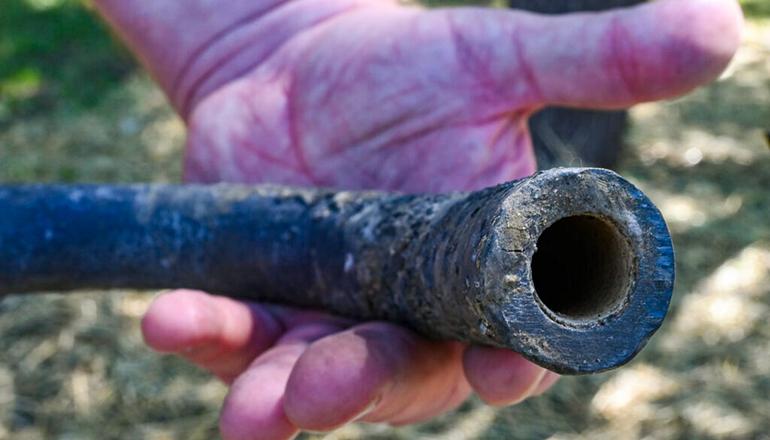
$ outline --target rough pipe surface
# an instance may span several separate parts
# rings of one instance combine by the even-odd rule
[[[672,243],[662,215],[642,192],[610,170],[577,168],[548,170],[520,180],[476,192],[436,195],[411,195],[374,192],[351,192],[269,186],[209,185],[12,185],[0,186],[0,294],[92,288],[193,288],[230,296],[324,310],[364,320],[378,319],[399,322],[429,337],[451,339],[510,348],[548,369],[567,374],[592,373],[616,367],[632,359],[662,322],[670,300],[674,274]]]

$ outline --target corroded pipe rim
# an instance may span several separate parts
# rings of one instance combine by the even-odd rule
[[[509,193],[496,220],[487,255],[500,255],[483,268],[485,283],[491,287],[487,292],[500,292],[500,298],[486,298],[485,316],[495,323],[485,328],[509,328],[507,345],[539,364],[561,373],[578,374],[605,370],[625,364],[638,352],[663,321],[670,301],[674,280],[674,253],[668,230],[661,214],[641,191],[611,171],[599,169],[555,169],[538,174]],[[626,259],[624,281],[616,284],[617,292],[610,292],[611,303],[606,307],[599,307],[594,316],[584,315],[576,317],[554,311],[539,295],[533,277],[532,264],[541,235],[556,223],[571,218],[592,218],[617,235],[616,252]],[[520,200],[532,200],[530,204],[522,205]],[[614,186],[618,191],[607,191]],[[547,207],[538,201],[547,201]]]

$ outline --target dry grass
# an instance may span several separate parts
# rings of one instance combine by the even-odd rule
[[[770,310],[770,153],[760,132],[770,126],[770,22],[753,21],[736,62],[721,82],[678,101],[640,106],[632,112],[631,147],[621,170],[650,194],[670,221],[678,254],[678,282],[670,318],[645,351],[628,366],[614,372],[590,377],[565,378],[547,395],[506,409],[493,409],[471,401],[456,412],[426,424],[398,429],[381,426],[354,425],[324,437],[328,439],[349,439],[668,438],[767,438],[770,428],[770,321],[765,318]],[[201,372],[176,359],[153,354],[142,345],[137,321],[153,294],[125,291],[117,292],[83,292],[67,296],[7,297],[0,305],[0,438],[107,439],[111,438],[190,439],[216,437],[216,416],[225,388]],[[0,117],[0,181],[177,181],[183,129],[146,76],[132,69],[96,103],[77,108],[61,105],[20,117]]]

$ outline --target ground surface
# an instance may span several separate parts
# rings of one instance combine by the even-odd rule
[[[329,435],[304,438],[352,439],[665,438],[770,438],[770,256],[770,152],[761,132],[770,128],[770,1],[752,0],[744,2],[751,17],[744,45],[731,69],[714,85],[678,101],[640,106],[633,110],[628,152],[620,171],[647,191],[669,220],[678,254],[678,281],[671,316],[646,350],[628,366],[614,372],[590,377],[564,378],[550,393],[512,408],[492,409],[472,400],[456,412],[430,423],[401,429],[354,425]],[[178,180],[183,128],[152,84],[74,0],[5,0],[0,18],[0,181],[86,181],[119,182]],[[84,292],[68,296],[8,297],[0,305],[0,438],[108,439],[112,438],[201,439],[216,437],[216,416],[225,388],[206,375],[173,358],[157,356],[142,346],[137,322],[153,294],[127,291],[111,294]]]

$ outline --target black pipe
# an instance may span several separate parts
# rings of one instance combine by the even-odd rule
[[[543,366],[561,373],[589,373],[616,367],[630,360],[659,326],[668,308],[674,276],[672,245],[665,223],[657,209],[639,190],[611,171],[596,169],[556,169],[478,192],[440,195],[405,195],[376,192],[339,192],[271,186],[203,185],[142,185],[112,186],[18,185],[0,186],[0,294],[92,288],[193,288],[236,297],[322,309],[360,319],[382,319],[402,323],[430,337],[447,338],[511,348]]]

